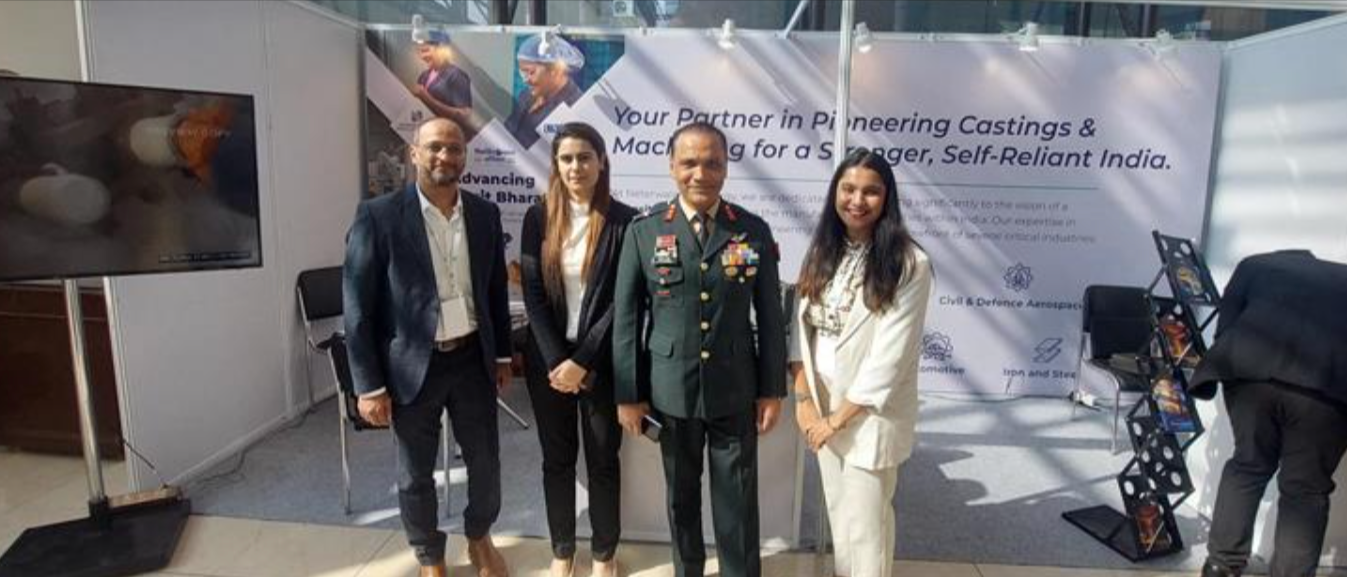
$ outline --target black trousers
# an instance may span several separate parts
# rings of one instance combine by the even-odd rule
[[[757,449],[756,412],[751,410],[745,413],[717,419],[682,419],[663,416],[660,443],[667,488],[668,514],[673,541],[674,574],[678,577],[699,577],[703,575],[706,556],[701,517],[701,482],[704,452],[709,459],[713,522],[721,577],[760,577],[760,561],[756,453]]]
[[[576,550],[576,469],[581,439],[583,443],[589,495],[588,509],[592,532],[592,553],[595,560],[609,561],[616,552],[621,532],[620,509],[621,480],[619,455],[622,434],[610,388],[606,387],[576,395],[559,392],[549,386],[549,369],[531,341],[525,374],[543,455],[542,469],[547,518],[554,557],[565,559],[573,557]],[[600,383],[608,383],[607,375],[599,375]]]
[[[1329,513],[1330,497],[1335,488],[1332,477],[1347,447],[1347,417],[1341,408],[1313,392],[1273,382],[1239,382],[1225,385],[1224,396],[1234,435],[1235,452],[1224,466],[1212,517],[1207,564],[1238,574],[1248,563],[1257,508],[1271,477],[1277,473],[1280,494],[1270,569],[1271,577],[1312,577],[1318,564]]]
[[[466,536],[472,540],[486,535],[499,514],[501,498],[499,442],[494,378],[484,373],[480,346],[474,338],[469,344],[447,353],[434,352],[421,391],[408,405],[393,404],[393,431],[397,442],[399,467],[398,486],[401,517],[409,543],[422,566],[443,563],[445,554],[446,534],[438,529],[438,503],[433,473],[439,451],[442,412],[447,408],[455,441],[461,449],[468,475],[468,500],[463,513]]]

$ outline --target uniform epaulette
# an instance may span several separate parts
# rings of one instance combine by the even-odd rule
[[[634,218],[633,216],[633,222],[641,220],[657,214],[662,214],[667,208],[669,201],[662,201],[651,205],[649,205],[640,210]]]

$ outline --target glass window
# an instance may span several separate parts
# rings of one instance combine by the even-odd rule
[[[1232,40],[1332,15],[1328,11],[1276,10],[1119,2],[1038,1],[1022,0],[857,0],[856,22],[865,22],[874,31],[994,34],[1013,32],[1029,21],[1038,23],[1043,34],[1101,37],[1142,37],[1162,27],[1182,39]],[[510,4],[515,4],[512,24],[527,24],[535,6],[542,8],[546,22],[531,23],[605,28],[654,27],[714,28],[729,17],[742,29],[782,30],[796,10],[798,0],[523,0],[508,2],[489,0],[309,0],[318,5],[366,23],[383,24],[409,24],[413,14],[422,14],[429,23],[492,25],[503,17],[495,12]],[[808,10],[823,9],[824,30],[836,30],[840,18],[841,0],[814,0]],[[807,13],[797,25],[798,30],[809,30],[814,16]]]

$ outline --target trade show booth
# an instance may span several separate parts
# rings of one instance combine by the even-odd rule
[[[905,220],[937,270],[920,359],[922,418],[915,455],[932,457],[899,484],[900,503],[925,499],[912,491],[942,491],[973,507],[1003,494],[969,486],[961,458],[998,456],[963,448],[974,445],[1096,452],[1089,462],[1070,456],[1037,465],[1063,469],[1061,486],[1020,487],[1016,462],[981,463],[983,480],[1017,487],[1008,507],[978,509],[961,523],[1013,526],[1029,544],[1032,531],[990,515],[1027,515],[1032,506],[1057,507],[1048,517],[1118,492],[1111,479],[1125,459],[1108,453],[1108,411],[1072,417],[1067,394],[1076,389],[1112,399],[1114,386],[1104,372],[1080,367],[1082,295],[1088,285],[1148,285],[1161,265],[1152,233],[1196,240],[1218,287],[1245,255],[1285,248],[1307,248],[1323,259],[1347,262],[1347,129],[1347,16],[1335,16],[1232,42],[1038,36],[1035,29],[1000,35],[829,32],[501,26],[356,22],[305,2],[119,2],[76,2],[66,49],[79,68],[46,67],[67,80],[249,96],[256,141],[256,266],[250,268],[103,279],[122,436],[140,456],[127,458],[132,489],[188,484],[230,470],[246,450],[304,422],[335,390],[326,358],[310,354],[294,289],[299,272],[342,264],[346,232],[360,200],[402,188],[409,173],[404,153],[412,126],[437,113],[410,89],[425,68],[412,37],[429,29],[447,35],[452,61],[470,79],[469,162],[461,187],[497,203],[508,236],[507,259],[517,265],[522,217],[547,186],[551,133],[568,120],[589,122],[608,138],[615,198],[644,207],[676,194],[668,172],[667,137],[680,124],[704,119],[727,132],[731,165],[724,196],[770,222],[779,245],[783,282],[796,278],[835,162],[848,145],[875,148],[894,167]],[[818,490],[811,458],[789,416],[760,443],[759,470],[763,546],[784,549],[817,542]],[[1193,568],[1205,553],[1200,518],[1210,514],[1220,470],[1233,445],[1219,399],[1195,404],[1205,433],[1185,450],[1189,482],[1183,525],[1188,552],[1158,567]],[[630,436],[623,446],[624,525],[631,539],[661,541],[668,538],[658,447]],[[519,50],[529,41],[568,42],[584,56],[567,79],[579,93],[533,124],[516,118],[530,88],[520,74]],[[1347,565],[1347,506],[1338,495],[1320,564]],[[330,514],[296,520],[361,525],[396,521],[383,516],[342,516],[335,491]],[[506,485],[540,485],[537,461],[506,463]],[[1270,552],[1275,495],[1267,496],[1254,553]],[[1055,544],[1020,560],[1062,565],[1082,562]],[[336,419],[322,424],[332,442],[295,450],[334,453],[305,462],[336,464]],[[502,436],[537,451],[535,434],[501,418]],[[511,511],[506,497],[515,533],[541,526],[542,511]],[[1002,417],[1020,397],[1045,408],[1025,421]],[[966,544],[946,541],[915,554],[942,558]],[[389,454],[352,458],[357,467],[393,467]],[[0,43],[0,66],[28,75],[21,61]],[[1035,436],[1047,421],[1080,437]],[[521,381],[506,399],[527,406]],[[1101,547],[1082,533],[1072,546]],[[461,471],[443,481],[462,484]]]

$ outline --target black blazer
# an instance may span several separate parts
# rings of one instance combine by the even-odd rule
[[[1191,386],[1194,396],[1207,399],[1214,395],[1216,381],[1275,381],[1312,390],[1340,403],[1347,403],[1347,265],[1317,259],[1309,251],[1281,251],[1251,256],[1240,262],[1227,285],[1222,298],[1214,343],[1195,372]]]
[[[580,304],[577,340],[573,352],[564,335],[568,320],[565,295],[548,293],[543,278],[541,256],[546,227],[546,212],[543,203],[532,205],[525,215],[521,236],[521,259],[524,299],[530,326],[530,341],[540,359],[547,372],[570,358],[595,375],[594,390],[606,392],[611,390],[611,328],[613,317],[613,293],[617,261],[626,227],[636,213],[634,208],[613,199],[588,272],[587,288]]]
[[[438,297],[427,233],[415,184],[400,192],[362,201],[347,237],[347,249],[343,272],[344,323],[355,392],[362,395],[386,387],[397,403],[409,404],[421,389],[430,360],[438,321]],[[463,212],[476,319],[486,376],[494,379],[496,359],[511,357],[510,328],[503,236],[499,210],[494,204],[460,188],[460,208]]]

